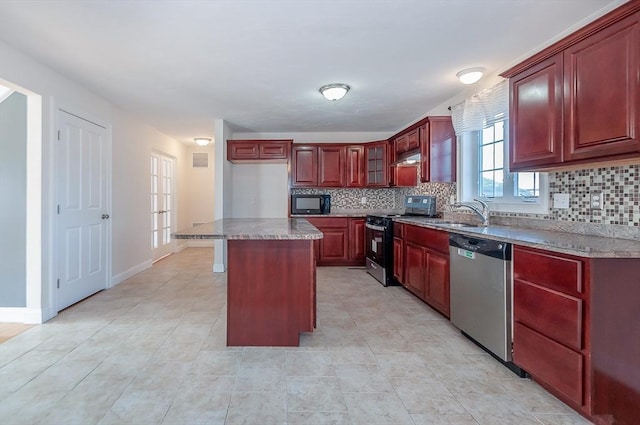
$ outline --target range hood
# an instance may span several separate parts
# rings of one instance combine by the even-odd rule
[[[406,152],[400,155],[398,159],[391,164],[391,166],[400,165],[410,165],[419,163],[421,158],[420,149],[416,149],[411,151]]]

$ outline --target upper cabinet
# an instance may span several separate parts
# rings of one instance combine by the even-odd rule
[[[423,124],[418,128],[419,134],[421,158],[420,166],[421,168],[421,182],[456,182],[456,138],[455,133],[450,116],[435,116],[428,118],[427,122]]]
[[[289,160],[289,156],[292,140],[227,140],[227,159],[231,162],[247,162],[262,161],[285,162]]]
[[[365,183],[367,187],[388,187],[388,141],[381,141],[367,144],[364,146],[365,150]]]
[[[330,145],[328,146],[318,146],[318,187],[345,187],[345,146],[340,146]]]
[[[292,187],[316,187],[318,184],[318,151],[316,146],[294,146],[292,147],[291,162],[291,173],[290,175]]]
[[[365,187],[365,147],[361,145],[346,146],[346,173],[345,178],[347,187]]]
[[[510,170],[556,169],[582,164],[634,160],[640,157],[640,2],[629,2],[527,60],[502,74],[510,79]]]

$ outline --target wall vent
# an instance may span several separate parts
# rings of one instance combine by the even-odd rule
[[[204,152],[206,153],[193,153],[192,162],[192,167],[195,168],[208,168],[208,153]]]

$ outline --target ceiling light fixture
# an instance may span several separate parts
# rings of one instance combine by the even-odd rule
[[[465,69],[457,73],[456,75],[460,81],[464,84],[473,84],[480,80],[484,74],[485,68],[478,67],[471,68]]]
[[[195,143],[200,146],[206,146],[210,143],[211,139],[209,138],[194,138]]]
[[[334,83],[335,84],[330,84],[323,86],[319,89],[320,93],[328,100],[333,100],[331,101],[339,100],[345,96],[350,89],[348,85],[344,84]]]

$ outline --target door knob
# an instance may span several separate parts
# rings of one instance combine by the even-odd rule
[[[102,214],[101,218],[104,219],[108,219],[110,218],[109,214]]]

